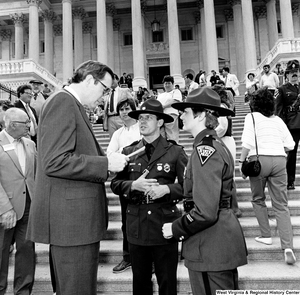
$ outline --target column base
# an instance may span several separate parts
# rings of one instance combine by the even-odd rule
[[[133,80],[133,89],[134,91],[138,91],[139,86],[140,87],[145,88],[147,88],[147,83],[144,77],[135,77]]]

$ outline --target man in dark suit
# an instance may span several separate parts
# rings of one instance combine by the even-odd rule
[[[298,60],[290,60],[287,64],[285,74],[288,79],[288,82],[278,88],[278,89],[275,93],[275,106],[276,114],[283,119],[292,135],[295,145],[293,150],[289,152],[287,159],[287,167],[288,181],[287,188],[291,190],[295,189],[294,183],[295,179],[296,167],[297,154],[298,146],[300,138],[300,89],[299,80],[300,68]]]
[[[17,108],[11,108],[6,111],[4,118],[6,128],[0,132],[0,295],[5,294],[7,286],[7,279],[9,264],[9,253],[12,242],[16,242],[15,268],[14,289],[14,294],[31,294],[34,281],[35,263],[35,258],[34,243],[25,239],[28,223],[28,219],[31,201],[34,197],[34,186],[36,159],[36,153],[35,144],[30,139],[26,138],[30,127],[30,121],[27,115],[24,111]]]
[[[36,193],[31,208],[27,238],[36,242],[50,244],[54,266],[56,283],[56,291],[58,295],[72,295],[77,294],[96,295],[99,248],[100,240],[104,238],[108,223],[108,208],[104,182],[108,179],[109,171],[116,172],[122,170],[127,162],[127,156],[114,153],[107,157],[97,142],[83,105],[94,109],[99,103],[103,94],[109,92],[112,84],[113,73],[110,68],[96,61],[87,61],[79,66],[75,71],[70,84],[46,100],[40,116],[38,145],[39,149],[37,164]]]
[[[145,146],[145,151],[131,158],[128,167],[116,175],[111,184],[113,192],[128,200],[126,219],[127,236],[133,273],[133,295],[153,295],[152,280],[152,263],[154,263],[156,276],[158,282],[160,295],[170,295],[177,294],[177,280],[176,275],[178,259],[178,243],[173,239],[165,240],[162,234],[162,226],[164,222],[171,222],[181,215],[176,205],[181,200],[183,191],[182,187],[184,170],[187,162],[187,157],[182,147],[162,137],[160,133],[160,129],[164,123],[173,122],[172,116],[164,114],[162,105],[157,99],[149,99],[142,105],[140,110],[131,111],[128,115],[132,118],[138,120],[140,129],[143,139],[134,143],[123,149],[124,154],[129,154]]]
[[[17,91],[17,95],[19,99],[15,104],[15,107],[23,109],[27,114],[31,120],[31,124],[29,134],[30,138],[36,143],[37,143],[37,138],[38,118],[35,109],[30,106],[30,102],[33,94],[32,91],[32,87],[29,85],[25,84],[18,87]]]

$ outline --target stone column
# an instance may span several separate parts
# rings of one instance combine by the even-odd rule
[[[197,32],[196,31],[198,42],[198,60],[199,68],[197,68],[195,73],[196,75],[199,71],[201,69],[204,67],[203,60],[204,60],[203,56],[203,52],[202,43],[203,45],[202,39],[202,35],[203,35],[201,31],[201,22],[200,9],[199,11],[195,11],[194,14],[196,26]]]
[[[34,60],[38,63],[39,61],[39,17],[38,10],[39,4],[43,1],[39,0],[26,0],[29,5],[29,52],[28,56]]]
[[[107,43],[107,36],[106,15],[106,7],[105,0],[97,0],[96,4],[97,6],[97,57],[98,61],[103,62],[101,63],[107,64],[108,60]]]
[[[230,3],[231,4],[233,9],[234,31],[235,40],[236,64],[237,65],[236,72],[237,76],[239,80],[243,80],[244,79],[245,69],[245,52],[244,47],[245,47],[244,43],[243,26],[242,9],[241,4],[241,0],[231,0]]]
[[[255,8],[255,14],[257,18],[258,22],[258,35],[259,45],[260,59],[262,60],[270,49],[269,46],[268,34],[267,29],[267,18],[266,20],[267,14],[267,10],[265,6],[260,6]]]
[[[24,57],[24,30],[23,26],[25,19],[23,13],[18,14],[17,13],[10,15],[10,16],[13,21],[14,21],[15,29],[15,58],[16,60],[25,58]]]
[[[120,53],[122,42],[122,38],[119,36],[121,20],[119,19],[113,19],[114,40],[115,47],[114,66],[114,71],[117,73],[121,73],[121,68]]]
[[[10,51],[11,53],[11,38],[12,34],[11,30],[7,29],[5,29],[0,31],[0,35],[2,39],[2,60],[10,60],[11,58]]]
[[[243,27],[244,36],[245,52],[246,59],[245,60],[246,70],[255,69],[256,69],[257,65],[256,46],[255,39],[254,22],[253,17],[252,0],[241,0],[242,5]]]
[[[92,58],[92,33],[93,23],[91,22],[86,22],[84,23],[83,24],[83,51],[84,55],[83,59],[86,60],[91,60]]]
[[[281,23],[282,33],[282,37],[286,39],[293,39],[294,37],[294,29],[293,24],[292,11],[291,0],[280,0],[280,9]]]
[[[205,25],[206,44],[207,60],[207,72],[209,72],[213,69],[216,69],[215,70],[219,68],[218,61],[218,50],[216,32],[215,12],[214,9],[214,1],[208,0],[204,0]]]
[[[230,65],[230,69],[232,73],[236,74],[239,80],[243,79],[244,77],[244,73],[242,73],[238,72],[237,67],[238,61],[237,63],[236,55],[236,51],[237,45],[235,39],[234,19],[233,14],[233,9],[229,9],[224,11],[225,17],[227,23],[228,41],[229,53]]]
[[[180,42],[179,35],[178,17],[177,4],[176,0],[167,0],[168,25],[169,45],[170,67],[170,73],[174,78],[174,84],[180,85],[180,87],[184,87],[185,84],[181,74],[182,73],[181,68]]]
[[[300,11],[300,5],[298,4],[293,4],[292,7],[293,20],[294,30],[295,30],[294,33],[296,38],[299,37],[300,37],[300,17],[299,13]]]
[[[73,73],[73,40],[72,19],[72,1],[70,0],[62,0],[63,7],[62,8],[63,16],[62,14],[63,20],[63,28],[62,26],[63,32],[63,82],[67,81],[68,78],[72,77]]]
[[[200,69],[207,71],[208,72],[207,60],[206,43],[205,23],[205,18],[204,5],[203,0],[200,0],[200,12],[201,26],[200,24],[201,29],[201,33],[202,49],[203,66],[204,67]]]
[[[114,43],[113,18],[115,14],[115,6],[112,4],[107,4],[106,7],[106,15],[107,35],[107,56],[108,60],[107,63],[109,67],[114,68]]]
[[[131,0],[132,18],[132,27],[133,49],[133,69],[134,73],[133,84],[133,88],[136,92],[139,86],[147,88],[147,83],[145,79],[145,73],[144,66],[140,66],[144,64],[144,57],[145,55],[143,41],[143,36],[142,32],[143,32],[142,24],[141,5],[140,0]]]
[[[74,22],[74,67],[76,68],[84,61],[83,58],[83,39],[82,22],[86,15],[86,13],[83,7],[77,7],[72,10],[72,14]]]
[[[53,11],[47,10],[46,10],[42,13],[42,17],[44,21],[44,25],[45,51],[45,63],[44,65],[47,70],[52,74],[54,73],[54,49],[53,28],[53,23],[56,19],[56,15]]]
[[[266,4],[267,12],[267,19],[268,35],[269,45],[269,49],[273,48],[278,39],[277,19],[276,8],[276,0],[265,0]]]
[[[64,81],[62,82],[66,82],[66,80],[63,80],[63,72],[61,68],[63,63],[63,45],[62,30],[63,32],[62,26],[60,23],[59,25],[55,25],[53,26],[54,38],[54,46],[55,58],[54,71],[54,75],[59,79]],[[59,72],[56,76],[55,70],[56,68],[60,69],[57,71]]]

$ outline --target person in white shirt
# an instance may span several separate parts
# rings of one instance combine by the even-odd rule
[[[138,121],[128,116],[129,112],[136,110],[136,105],[133,99],[129,97],[125,97],[121,99],[117,105],[117,113],[122,121],[124,125],[113,133],[113,134],[107,149],[107,156],[115,152],[122,153],[123,148],[141,139],[143,137],[141,136]],[[113,268],[113,273],[120,273],[130,268],[131,266],[130,257],[127,238],[126,227],[126,213],[128,202],[128,200],[122,196],[119,196],[121,206],[121,210],[123,239],[123,259],[118,265]]]
[[[270,72],[270,65],[267,64],[263,66],[263,70],[264,72],[260,79],[259,86],[261,88],[267,86],[269,91],[274,95],[276,88],[280,87],[279,86],[279,79],[277,74],[273,72]]]
[[[231,74],[230,75],[230,71],[229,67],[223,67],[222,71],[221,80],[224,81],[225,86],[226,88],[234,91],[234,96],[239,96],[239,92],[238,88],[239,86],[239,82],[236,76],[237,75]]]
[[[268,245],[272,245],[271,230],[268,218],[268,210],[265,202],[266,196],[264,191],[267,183],[272,205],[277,223],[278,231],[281,243],[281,247],[284,251],[285,262],[288,264],[294,264],[296,260],[293,250],[293,233],[288,205],[287,188],[286,155],[287,151],[293,150],[295,144],[291,135],[287,127],[281,118],[274,115],[275,106],[274,97],[267,87],[263,87],[251,95],[250,105],[253,111],[245,117],[245,122],[242,137],[242,150],[240,158],[240,170],[244,160],[248,157],[250,161],[256,160],[256,153],[258,153],[261,166],[261,170],[259,175],[255,177],[250,177],[250,183],[252,195],[252,203],[254,211],[260,227],[261,236],[254,238],[258,242],[263,243]],[[255,142],[256,135],[257,149]]]
[[[164,93],[159,94],[157,99],[162,105],[164,109],[164,113],[169,115],[173,117],[174,121],[170,123],[165,123],[161,130],[162,135],[168,140],[172,140],[176,142],[177,144],[179,141],[179,135],[178,118],[179,114],[177,110],[170,106],[174,103],[178,102],[182,102],[182,96],[180,90],[176,89],[174,89],[174,78],[171,76],[165,76],[163,80],[164,87],[165,91]]]
[[[184,81],[185,79],[186,89],[189,94],[192,90],[199,88],[199,84],[193,81],[194,76],[190,73],[189,73],[185,76]]]

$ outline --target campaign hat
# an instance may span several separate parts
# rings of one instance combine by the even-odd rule
[[[163,119],[165,123],[168,123],[173,122],[173,117],[164,113],[162,104],[156,99],[148,99],[142,104],[139,110],[132,111],[127,114],[130,116],[130,117],[135,119],[138,120],[139,115],[142,114],[146,113],[148,114],[152,114],[156,115],[159,119]]]
[[[298,60],[291,60],[287,62],[287,66],[285,72],[286,73],[292,72],[296,72],[299,71],[300,67],[299,62]]]
[[[225,108],[221,106],[221,101],[220,97],[211,87],[205,86],[196,89],[190,92],[187,97],[185,101],[186,102],[180,102],[172,104],[172,107],[179,110],[183,110],[186,108],[202,108],[215,111],[218,112],[219,116],[234,116],[234,112],[232,110]]]
[[[44,83],[39,80],[30,80],[29,83],[32,84],[42,84]]]

